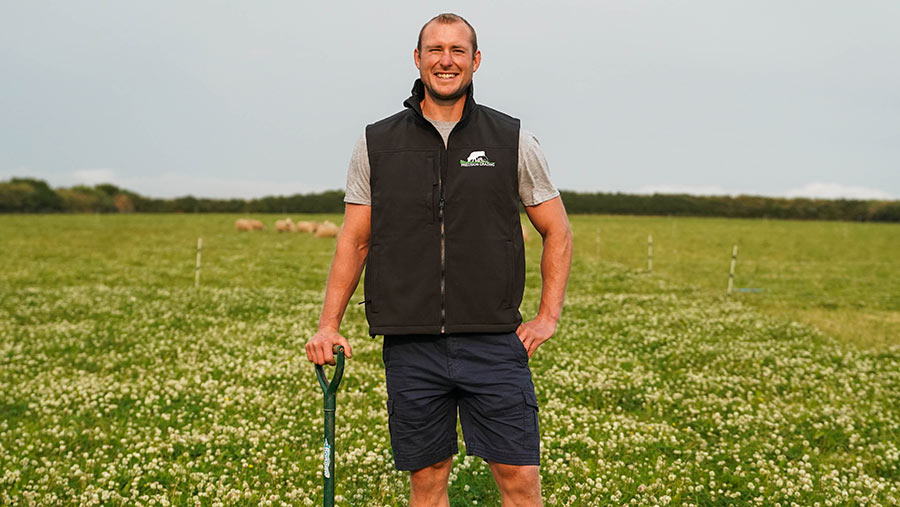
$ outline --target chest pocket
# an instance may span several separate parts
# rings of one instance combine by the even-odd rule
[[[401,234],[408,229],[417,227],[425,223],[432,223],[437,220],[438,188],[438,155],[435,150],[401,150],[375,153],[371,160],[371,183],[373,212],[373,226],[377,226],[374,222],[382,224],[390,224],[390,234]]]

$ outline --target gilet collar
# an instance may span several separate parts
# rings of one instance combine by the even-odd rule
[[[414,82],[411,92],[411,96],[403,102],[404,106],[414,111],[421,119],[426,120],[421,109],[421,103],[425,96],[425,89],[421,78],[417,78]],[[468,117],[476,105],[473,96],[473,85],[471,82],[467,89],[466,98],[462,115],[460,119],[460,123],[464,122]]]

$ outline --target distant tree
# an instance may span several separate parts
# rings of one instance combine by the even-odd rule
[[[872,204],[867,213],[868,220],[890,222],[900,222],[900,202],[896,201],[891,202],[877,202]]]
[[[34,188],[30,185],[23,183],[2,182],[0,185],[0,212],[25,212],[29,202],[33,201],[35,192]]]
[[[31,178],[12,178],[9,183],[27,185],[33,190],[27,196],[21,195],[24,199],[21,203],[21,209],[18,211],[27,212],[54,212],[63,210],[63,203],[62,199],[57,193],[53,191],[45,181]]]
[[[105,193],[95,188],[84,186],[76,186],[68,189],[60,189],[58,194],[62,197],[66,211],[78,213],[106,213],[118,211],[112,198]]]
[[[181,197],[166,201],[164,206],[166,212],[187,213],[194,213],[199,211],[199,200],[191,195]]]
[[[117,211],[121,213],[130,213],[135,211],[135,207],[133,202],[129,196],[125,193],[120,193],[115,194],[112,198],[112,201]]]
[[[112,184],[106,183],[98,184],[94,186],[95,189],[104,193],[110,197],[113,197],[118,194],[123,193],[123,189],[120,188]]]

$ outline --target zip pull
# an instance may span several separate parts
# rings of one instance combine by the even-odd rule
[[[371,303],[371,300],[363,300],[359,302],[358,301],[357,306],[369,303]]]

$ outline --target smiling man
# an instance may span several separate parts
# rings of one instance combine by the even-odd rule
[[[501,491],[504,506],[541,506],[538,407],[528,362],[539,346],[554,334],[561,313],[572,253],[572,233],[558,192],[550,182],[545,158],[534,136],[520,128],[520,121],[474,101],[472,79],[482,61],[474,28],[458,14],[441,14],[422,26],[413,59],[420,73],[403,111],[368,126],[356,146],[348,171],[345,218],[329,276],[319,329],[305,347],[310,362],[333,364],[332,346],[340,344],[350,353],[350,344],[339,332],[339,324],[365,264],[365,303],[370,336],[384,335],[383,354],[388,394],[387,409],[396,469],[410,471],[410,506],[449,506],[448,479],[457,445],[457,412],[468,454],[485,458]],[[541,301],[536,318],[524,323],[519,310],[525,286],[525,258],[519,211],[520,201],[543,240]]]

